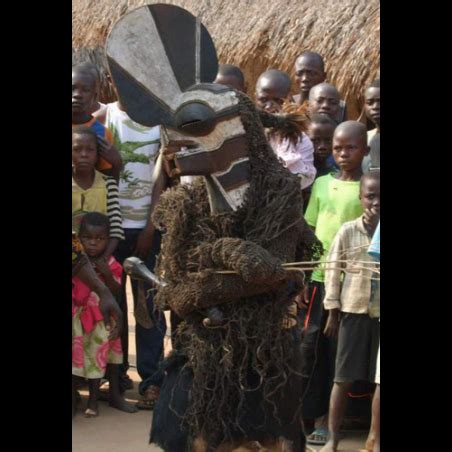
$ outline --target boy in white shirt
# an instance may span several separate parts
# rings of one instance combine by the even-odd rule
[[[131,256],[138,256],[152,272],[160,246],[160,235],[154,228],[150,218],[156,200],[152,198],[154,168],[160,145],[160,127],[144,127],[133,121],[122,108],[119,101],[107,105],[104,112],[105,123],[112,132],[115,144],[123,159],[124,167],[119,179],[119,196],[125,239],[118,246],[115,257],[122,264],[125,259]],[[163,375],[158,369],[159,363],[163,353],[163,341],[166,330],[164,313],[153,314],[158,323],[148,330],[137,321],[135,330],[137,361],[137,370],[142,380],[139,385],[139,391],[142,398],[136,405],[141,409],[152,409],[158,397]],[[127,355],[128,347],[127,328],[124,328],[123,345],[125,360],[121,382],[123,390],[130,387],[130,380],[125,373],[128,368]],[[127,325],[126,277],[124,273],[122,284],[121,308]],[[153,299],[152,292],[148,292],[149,287],[145,285],[146,303],[149,313],[153,312]],[[132,281],[133,302],[135,307],[139,296],[137,281]]]

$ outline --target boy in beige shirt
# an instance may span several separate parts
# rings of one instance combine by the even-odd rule
[[[330,399],[329,416],[329,440],[320,452],[336,452],[339,441],[339,432],[346,406],[347,395],[354,381],[363,380],[374,381],[379,343],[380,288],[376,273],[368,269],[374,262],[367,252],[379,220],[380,208],[380,171],[373,171],[361,176],[360,199],[365,213],[357,219],[343,224],[334,239],[327,261],[336,263],[326,264],[324,308],[329,312],[324,334],[331,337],[338,336],[334,384]],[[365,260],[370,264],[362,264]]]

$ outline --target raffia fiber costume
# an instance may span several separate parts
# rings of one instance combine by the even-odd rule
[[[107,44],[109,67],[123,106],[133,120],[148,126],[163,124],[162,137],[174,142],[191,139],[196,145],[176,151],[163,150],[160,159],[169,158],[178,174],[201,176],[193,185],[176,187],[164,193],[152,219],[164,235],[155,273],[168,284],[157,292],[155,303],[162,309],[171,309],[183,319],[177,330],[173,356],[166,362],[166,376],[154,410],[151,440],[168,452],[198,451],[231,451],[239,445],[254,450],[304,451],[304,437],[299,416],[302,390],[300,335],[296,319],[289,315],[294,296],[303,288],[304,276],[301,272],[285,270],[280,264],[300,260],[310,260],[319,243],[303,218],[300,181],[280,164],[266,140],[263,127],[290,128],[290,121],[257,111],[248,96],[223,86],[210,84],[217,72],[216,52],[209,34],[199,20],[183,9],[170,5],[152,5],[139,8],[120,19],[110,34]],[[213,307],[221,310],[222,322],[206,327],[203,321]]]
[[[296,284],[299,290],[303,282],[296,273],[288,274],[281,268],[280,263],[310,259],[317,241],[302,216],[302,197],[299,180],[280,165],[266,141],[259,115],[247,96],[238,94],[240,98],[240,115],[248,136],[251,174],[250,184],[241,207],[235,212],[211,214],[206,185],[200,181],[191,186],[180,186],[165,193],[154,215],[154,223],[165,233],[157,270],[170,285],[158,291],[156,301],[161,306],[168,306],[185,319],[178,331],[177,354],[167,370],[168,376],[155,412],[151,438],[169,451],[186,450],[185,437],[168,426],[175,423],[192,437],[201,436],[214,447],[225,441],[245,437],[260,441],[270,438],[286,437],[296,443],[300,432],[299,413],[301,393],[300,361],[296,328],[283,328]],[[205,328],[202,323],[204,307],[220,305],[226,322],[221,328]],[[212,273],[216,269],[236,270],[238,275]]]

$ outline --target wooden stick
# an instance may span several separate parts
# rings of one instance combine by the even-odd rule
[[[358,270],[365,270],[376,273],[380,274],[380,270],[375,268],[365,267],[356,265],[352,265],[351,268]],[[321,270],[339,270],[343,271],[347,273],[352,273],[345,268],[343,267],[322,267],[322,265],[313,268],[317,268]],[[305,269],[305,267],[302,268]]]
[[[340,270],[344,272],[344,273],[353,274],[357,274],[352,272],[351,272],[339,267],[329,267],[323,270]],[[361,274],[361,275],[358,276],[364,278],[374,280],[380,281],[380,278],[375,278],[371,276]],[[319,268],[317,267],[311,267],[309,268],[303,268],[303,271],[308,270],[315,270]],[[290,270],[294,270],[297,268],[285,268]],[[372,269],[372,272],[377,273],[379,276],[379,272],[377,271],[373,271]]]
[[[297,262],[283,263],[282,266],[295,266],[307,264],[313,264],[320,263],[318,264],[327,263],[350,262],[353,262],[367,264],[375,265],[379,263],[370,260],[368,261],[350,260],[344,259],[342,260],[329,261],[325,261],[319,260],[321,261],[303,261]]]
[[[309,267],[301,269],[296,267],[283,267],[287,270],[291,271],[296,271],[315,270],[319,268],[317,267]],[[232,270],[219,270],[214,272],[217,274],[238,274],[238,273]],[[343,271],[346,273],[351,273],[340,267],[329,267],[323,270],[334,270],[334,269]],[[363,275],[359,276],[368,279],[380,281],[380,278],[375,278],[371,276]],[[366,269],[378,274],[379,274],[379,271],[369,270],[371,269]]]
[[[304,270],[321,269],[319,270],[337,269],[346,272],[346,271],[345,267],[331,267],[327,268],[321,266],[324,264],[332,263],[336,263],[339,261],[326,261],[328,262],[323,262],[318,265],[317,267],[313,267],[312,265],[308,267],[304,266],[300,266],[301,269]],[[364,266],[355,265],[351,264],[351,267],[358,270],[367,270],[376,273],[380,273],[380,270],[373,265],[368,267]],[[282,264],[282,267],[287,268],[296,268],[294,267],[289,267],[289,264]],[[356,262],[354,261],[348,261],[351,262]],[[307,263],[304,264],[307,265]]]

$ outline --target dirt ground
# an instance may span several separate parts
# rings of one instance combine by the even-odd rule
[[[142,411],[132,414],[123,413],[117,410],[110,408],[106,402],[100,402],[99,417],[87,419],[83,415],[87,399],[87,392],[82,391],[82,401],[72,425],[72,452],[155,452],[163,450],[153,445],[148,444],[152,415],[152,411]],[[131,366],[129,374],[134,382],[134,389],[126,392],[127,401],[134,402],[138,400],[138,389],[139,377],[136,371],[135,342],[133,309],[129,313],[129,332],[130,336],[129,347],[129,359]],[[360,452],[365,442],[366,436],[365,432],[346,432],[345,437],[340,446],[340,452]],[[322,446],[310,446],[312,451],[318,451]],[[167,339],[165,346],[167,352],[171,346]]]

